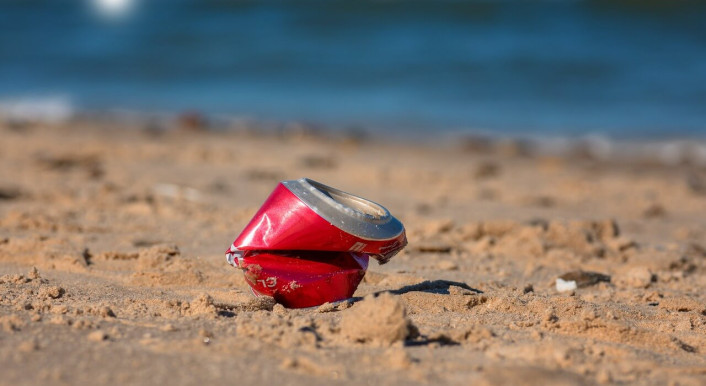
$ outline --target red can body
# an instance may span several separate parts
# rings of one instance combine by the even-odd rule
[[[326,302],[333,302],[346,299],[351,297],[364,276],[368,265],[368,255],[346,252],[333,253],[329,252],[298,251],[276,253],[247,251],[244,256],[240,265],[245,273],[245,279],[257,295],[265,295],[274,297],[276,301],[290,308],[297,308],[317,306]]]

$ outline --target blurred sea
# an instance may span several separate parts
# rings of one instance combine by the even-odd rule
[[[619,1],[442,0],[438,1],[302,0],[294,1],[157,0],[104,2],[105,9],[88,0],[0,0],[0,110],[31,114],[70,115],[72,111],[193,111],[270,121],[305,121],[337,129],[361,128],[399,135],[427,136],[477,130],[504,135],[578,136],[593,133],[618,138],[706,137],[706,1]]]

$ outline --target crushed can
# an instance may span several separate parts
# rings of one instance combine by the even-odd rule
[[[235,267],[243,270],[245,279],[255,295],[270,295],[278,302],[289,308],[303,308],[346,299],[351,297],[365,274],[371,257],[381,264],[386,263],[407,244],[404,226],[384,207],[371,201],[333,188],[306,178],[280,182],[258,211],[226,252],[227,261]]]

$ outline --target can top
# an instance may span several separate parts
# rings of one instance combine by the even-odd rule
[[[374,202],[325,185],[307,178],[284,181],[281,183],[300,199],[306,205],[321,217],[340,229],[361,238],[371,240],[383,240],[392,239],[400,235],[404,230],[402,223],[397,219],[384,207]]]

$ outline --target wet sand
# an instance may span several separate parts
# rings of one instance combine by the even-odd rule
[[[301,385],[341,383],[398,384],[570,384],[621,383],[697,385],[706,383],[706,169],[694,166],[529,155],[516,146],[475,146],[471,142],[430,146],[323,137],[299,132],[265,135],[245,131],[226,133],[177,131],[161,134],[137,128],[82,122],[58,125],[0,126],[0,384],[199,384],[216,382]],[[410,245],[386,265],[372,263],[353,300],[304,310],[288,310],[264,298],[253,298],[240,272],[226,264],[224,252],[279,180],[305,176],[381,203],[405,223]],[[558,293],[555,280],[566,273],[580,288]]]

